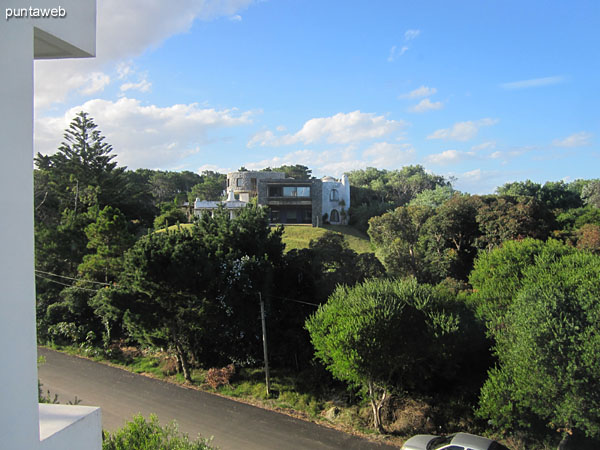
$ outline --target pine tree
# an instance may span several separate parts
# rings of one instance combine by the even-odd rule
[[[37,166],[40,171],[48,176],[46,189],[38,189],[40,198],[47,199],[47,195],[57,198],[59,213],[66,208],[72,209],[77,214],[86,211],[88,206],[97,205],[101,208],[109,204],[118,206],[124,195],[124,168],[117,168],[117,162],[113,161],[116,155],[112,154],[112,146],[106,142],[104,137],[91,117],[84,111],[78,113],[64,133],[64,140],[56,153],[49,156],[38,154],[35,160]]]

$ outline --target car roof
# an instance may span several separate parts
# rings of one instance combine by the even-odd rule
[[[452,440],[450,444],[456,444],[461,446],[466,447],[477,449],[487,450],[488,448],[494,441],[490,439],[479,436],[474,435],[467,433],[457,433]]]

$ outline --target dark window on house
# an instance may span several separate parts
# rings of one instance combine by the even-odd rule
[[[268,189],[268,196],[271,197],[280,197],[283,195],[282,192],[282,187],[280,186],[269,186]]]
[[[338,201],[339,199],[339,194],[337,190],[338,189],[332,189],[330,193],[330,200],[333,201]]]
[[[228,177],[227,182],[227,187],[231,186],[230,185],[230,180]]]
[[[310,187],[306,186],[283,186],[283,197],[310,197]]]
[[[339,212],[335,209],[334,208],[331,212],[330,217],[330,222],[332,223],[336,223],[340,221]]]
[[[272,223],[276,223],[280,222],[280,214],[278,210],[271,210],[270,215],[270,220]]]
[[[306,223],[312,223],[312,213],[311,209],[305,209],[304,212],[304,218],[303,222]]]
[[[237,178],[236,181],[236,186],[239,187],[243,186],[243,179],[241,178]]]
[[[255,178],[251,178],[251,184],[252,190],[256,191],[257,187],[257,179]]]

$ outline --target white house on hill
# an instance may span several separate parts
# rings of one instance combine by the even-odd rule
[[[194,203],[193,214],[196,218],[206,214],[214,215],[214,212],[221,207],[225,208],[229,213],[231,220],[237,215],[239,211],[248,205],[248,201],[236,200],[233,190],[229,190],[227,201],[204,201],[197,198]]]

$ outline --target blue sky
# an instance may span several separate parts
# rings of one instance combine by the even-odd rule
[[[433,173],[456,177],[456,188],[473,193],[489,193],[504,182],[529,179],[539,182],[599,177],[600,162],[600,87],[600,1],[439,1],[183,0],[168,3],[160,0],[98,0],[97,59],[36,62],[35,151],[52,154],[61,142],[62,132],[77,111],[85,110],[94,118],[123,166],[170,170],[231,170],[291,164],[307,164],[317,176],[333,175],[370,166],[394,170],[408,164],[420,164]]]

